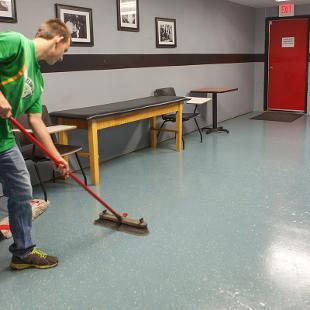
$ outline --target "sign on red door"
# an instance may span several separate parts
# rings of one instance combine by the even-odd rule
[[[268,110],[280,110],[303,111],[305,110],[307,70],[308,38],[308,19],[288,19],[284,20],[278,20],[270,21],[269,28],[268,83],[268,89],[267,102]]]

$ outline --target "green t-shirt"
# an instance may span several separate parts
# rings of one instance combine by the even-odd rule
[[[17,118],[20,114],[27,113],[41,113],[42,109],[41,98],[44,83],[38,62],[35,53],[35,47],[33,41],[28,39],[19,33],[13,32],[0,32],[0,90],[11,106],[13,116]],[[16,144],[11,125],[9,121],[0,118],[0,152],[10,149]]]

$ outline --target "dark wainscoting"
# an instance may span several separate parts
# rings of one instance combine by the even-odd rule
[[[40,63],[42,73],[59,72],[82,71],[121,69],[130,68],[153,67],[183,66],[190,65],[219,64],[239,63],[260,62],[265,62],[265,54],[70,54],[64,56],[63,62],[60,62],[52,66],[47,65],[44,61]]]

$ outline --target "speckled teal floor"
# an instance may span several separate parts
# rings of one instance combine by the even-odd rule
[[[20,272],[13,272],[8,269],[10,256],[7,250],[10,241],[0,242],[0,309],[87,309],[192,310],[197,309],[226,310],[276,309],[283,310],[310,309],[310,118],[301,118],[292,123],[283,123],[249,120],[250,114],[223,123],[232,133],[205,135],[202,145],[196,133],[186,136],[186,150],[181,153],[173,152],[173,140],[160,145],[157,151],[148,149],[130,154],[104,164],[101,168],[102,183],[99,188],[93,187],[105,200],[118,210],[128,212],[131,217],[144,217],[149,223],[150,234],[143,237],[128,235],[91,224],[102,208],[88,194],[72,183],[47,184],[51,205],[48,211],[34,222],[33,235],[38,245],[49,252],[58,256],[61,262],[57,268],[48,270],[27,270]]]

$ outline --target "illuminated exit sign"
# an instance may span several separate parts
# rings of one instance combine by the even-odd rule
[[[279,5],[279,16],[282,17],[290,16],[294,16],[294,4],[290,3],[284,3]]]

